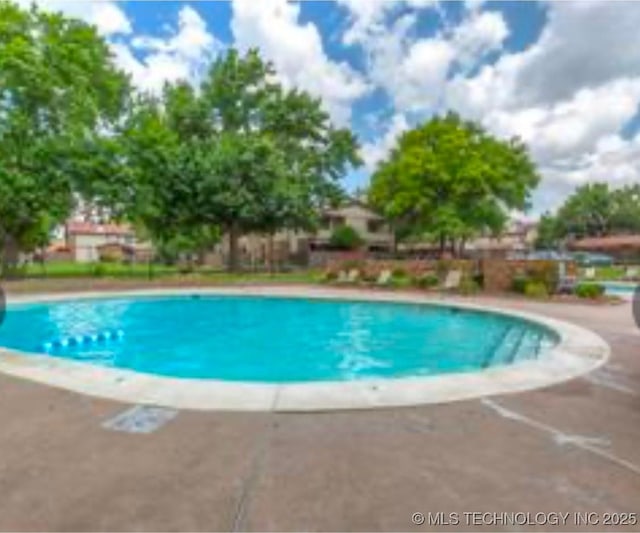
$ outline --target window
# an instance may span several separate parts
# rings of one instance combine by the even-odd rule
[[[370,233],[377,233],[383,230],[383,222],[379,220],[369,220],[367,223],[367,231]]]

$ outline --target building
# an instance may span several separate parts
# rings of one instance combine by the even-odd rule
[[[353,200],[340,207],[328,209],[321,213],[319,228],[314,232],[307,232],[299,230],[282,230],[271,236],[255,233],[242,236],[238,241],[242,263],[249,267],[256,267],[272,263],[295,263],[303,265],[309,264],[309,257],[312,252],[331,250],[330,241],[333,231],[340,226],[347,225],[355,229],[363,240],[363,251],[391,251],[394,247],[394,235],[384,218],[360,202]],[[228,254],[228,239],[225,235],[221,243],[211,255],[210,263],[220,265],[225,264]]]
[[[91,262],[100,260],[100,247],[107,245],[132,245],[136,244],[136,237],[132,228],[128,225],[108,223],[106,224],[97,224],[92,222],[76,221],[70,221],[65,225],[64,232],[65,243],[70,252],[72,259],[77,262]]]
[[[606,254],[620,260],[635,260],[640,259],[640,234],[630,234],[628,235],[614,235],[602,237],[589,237],[572,241],[568,243],[568,248],[573,251],[580,252],[590,252]]]
[[[359,234],[364,243],[363,247],[368,251],[391,251],[394,247],[394,235],[387,221],[380,215],[359,201],[351,201],[342,206],[324,211],[321,216],[319,229],[308,237],[310,250],[329,249],[331,236],[336,229],[342,226],[350,226]]]
[[[464,253],[477,258],[499,258],[525,254],[533,250],[535,242],[537,238],[537,224],[533,222],[515,221],[511,221],[500,235],[496,236],[481,236],[471,240],[465,244]]]

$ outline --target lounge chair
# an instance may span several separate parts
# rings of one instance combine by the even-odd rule
[[[385,286],[389,284],[391,281],[392,276],[392,272],[386,269],[381,271],[378,277],[377,281],[377,285]]]
[[[590,268],[586,268],[585,271],[584,275],[585,279],[593,280],[596,276],[596,269],[593,267],[588,267]]]
[[[346,271],[342,270],[340,272],[339,270],[338,276],[336,281],[339,283],[348,283],[349,279],[348,278],[348,274]]]
[[[347,276],[347,282],[351,283],[355,283],[358,281],[360,274],[358,270],[357,269],[354,269],[350,270]]]
[[[628,267],[626,270],[625,275],[625,279],[634,280],[639,277],[640,277],[639,270],[637,267]]]
[[[456,290],[459,288],[462,278],[462,272],[459,270],[452,270],[447,273],[443,286],[443,290],[447,291],[451,291]]]

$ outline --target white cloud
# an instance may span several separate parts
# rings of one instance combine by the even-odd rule
[[[369,172],[373,172],[379,162],[383,160],[396,143],[400,135],[405,131],[409,129],[409,124],[406,118],[403,114],[396,114],[391,119],[389,125],[384,134],[373,141],[363,144],[361,148],[361,155],[364,161],[365,169]]]
[[[264,56],[273,62],[282,83],[288,86],[296,86],[322,98],[324,104],[334,120],[345,125],[350,118],[352,104],[366,93],[369,88],[363,76],[354,70],[345,62],[332,61],[325,52],[320,34],[316,26],[310,23],[303,24],[299,20],[300,6],[284,0],[235,0],[232,5],[233,11],[231,25],[235,40],[235,45],[242,49],[253,47],[259,47]]]
[[[180,80],[196,81],[215,54],[223,47],[207,29],[206,23],[196,10],[186,5],[179,12],[177,29],[167,37],[141,36],[134,37],[131,42],[132,48],[122,43],[112,43],[116,63],[131,76],[133,83],[142,90],[153,92],[161,90],[165,82],[174,82]],[[137,50],[141,57],[136,56],[133,50]]]
[[[61,12],[69,16],[79,18],[87,22],[96,26],[101,34],[107,36],[118,34],[129,34],[132,30],[131,24],[126,14],[116,2],[104,0],[16,0],[17,4],[23,7],[29,7],[33,2],[42,9],[54,12]]]
[[[482,2],[470,0],[460,22],[452,25],[447,21],[430,37],[416,37],[411,30],[415,19],[408,18],[403,27],[389,21],[391,6],[364,8],[359,0],[342,0],[352,11],[352,24],[345,35],[357,38],[369,60],[369,78],[387,93],[397,116],[408,112],[423,118],[450,108],[481,122],[499,136],[519,136],[527,143],[543,177],[542,187],[536,196],[542,205],[567,194],[577,185],[595,180],[623,183],[640,180],[640,135],[628,141],[620,136],[620,131],[640,109],[640,4],[631,2],[554,2],[547,5],[547,22],[538,40],[523,51],[509,53],[502,49],[510,31],[500,12],[483,10]],[[369,169],[392,147],[393,125],[364,147]],[[499,56],[493,63],[482,66],[483,61],[491,52]],[[358,21],[374,21],[368,27]]]

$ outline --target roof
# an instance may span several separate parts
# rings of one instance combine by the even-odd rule
[[[108,224],[96,224],[89,222],[74,221],[66,223],[66,230],[68,234],[99,235],[133,235],[133,231],[130,226],[122,224],[106,223]]]
[[[629,235],[616,235],[604,237],[593,237],[581,239],[570,243],[570,247],[574,249],[584,250],[595,249],[605,249],[634,248],[640,249],[640,234],[633,234]]]
[[[337,207],[323,210],[323,215],[336,216],[342,216],[349,210],[355,208],[359,209],[364,216],[368,219],[375,220],[384,220],[384,217],[382,216],[369,206],[357,200],[351,200]]]

